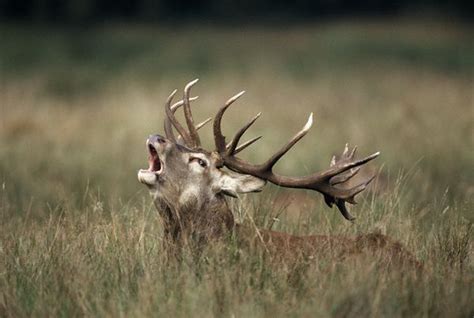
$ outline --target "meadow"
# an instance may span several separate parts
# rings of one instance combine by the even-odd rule
[[[474,207],[474,31],[468,24],[398,21],[353,21],[291,26],[223,26],[201,25],[161,26],[115,24],[85,28],[8,25],[0,25],[0,272],[0,317],[91,316],[122,317],[137,316],[207,316],[242,317],[265,316],[358,317],[473,317],[474,311],[473,211]],[[144,187],[136,179],[137,170],[147,165],[144,143],[150,133],[162,133],[163,105],[168,93],[195,78],[201,79],[192,92],[200,97],[193,105],[196,120],[212,117],[225,100],[242,89],[247,92],[224,117],[224,131],[228,136],[259,111],[263,114],[247,136],[264,135],[263,139],[241,155],[250,161],[260,163],[304,125],[309,113],[314,112],[315,122],[310,133],[276,166],[279,172],[296,175],[327,167],[333,154],[341,153],[346,142],[358,145],[360,157],[381,150],[381,156],[365,170],[378,175],[371,188],[358,198],[359,204],[350,207],[357,220],[353,223],[344,220],[337,210],[326,207],[320,194],[269,187],[261,194],[252,194],[233,204],[236,215],[242,222],[301,235],[311,234],[348,235],[381,232],[400,242],[425,265],[422,274],[381,265],[376,259],[342,262],[324,258],[292,264],[277,260],[260,249],[244,248],[233,243],[211,245],[198,261],[185,249],[180,261],[169,259],[163,249],[160,220]],[[211,126],[200,130],[206,148],[213,148]]]

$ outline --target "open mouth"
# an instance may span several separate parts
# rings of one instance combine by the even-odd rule
[[[163,164],[161,161],[156,149],[152,144],[148,143],[147,144],[149,155],[148,160],[149,166],[148,170],[157,174],[161,173],[163,169]]]
[[[146,144],[147,149],[149,154],[148,159],[148,165],[149,163],[148,169],[140,169],[138,172],[138,180],[142,183],[151,187],[156,186],[161,174],[164,169],[164,165],[158,153],[157,148],[153,144],[153,143],[148,140]]]

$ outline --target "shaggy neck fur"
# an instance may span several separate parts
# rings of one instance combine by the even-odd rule
[[[164,231],[166,239],[170,239],[175,243],[179,243],[190,240],[194,243],[201,244],[213,239],[220,238],[227,233],[231,232],[235,225],[234,217],[224,196],[220,194],[207,202],[196,202],[192,200],[184,205],[180,205],[176,208],[171,205],[159,200],[155,200],[155,204],[163,220]]]

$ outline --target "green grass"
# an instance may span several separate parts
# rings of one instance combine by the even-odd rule
[[[62,30],[4,25],[0,27],[0,254],[0,316],[240,316],[400,317],[415,316],[471,317],[474,313],[473,228],[474,189],[473,96],[474,49],[472,43],[473,30],[467,26],[397,21],[390,23],[340,23],[273,29],[263,27],[217,28],[206,26],[163,27],[114,25],[84,30]],[[145,190],[136,180],[136,171],[147,164],[143,143],[148,134],[162,131],[163,103],[169,92],[196,77],[202,78],[193,91],[200,96],[194,107],[198,120],[212,116],[225,99],[244,88],[248,93],[226,114],[224,128],[228,136],[259,110],[264,113],[248,136],[263,134],[264,138],[242,156],[254,162],[261,161],[303,125],[310,111],[315,113],[315,124],[309,134],[277,165],[280,172],[296,175],[328,166],[332,154],[341,152],[346,141],[359,146],[360,156],[379,150],[383,154],[366,170],[379,175],[374,185],[351,210],[358,218],[354,224],[345,221],[336,210],[325,207],[319,194],[302,191],[287,191],[271,186],[260,195],[250,195],[240,203],[233,201],[234,209],[244,222],[296,234],[337,234],[352,235],[380,231],[403,243],[425,266],[422,275],[380,265],[376,257],[363,260],[320,258],[292,263],[264,253],[263,249],[239,246],[234,242],[210,246],[198,261],[186,249],[180,262],[169,258],[162,245],[160,220]],[[213,145],[209,127],[200,133],[207,147]]]

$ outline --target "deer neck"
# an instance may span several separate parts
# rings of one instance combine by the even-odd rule
[[[192,204],[176,207],[160,201],[155,201],[155,205],[163,221],[164,232],[166,237],[174,241],[186,240],[190,238],[200,242],[212,239],[220,238],[232,231],[236,224],[231,210],[224,196],[218,196],[209,201],[199,204]]]

